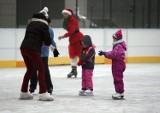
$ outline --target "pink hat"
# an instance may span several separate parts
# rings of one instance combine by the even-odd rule
[[[113,38],[117,40],[121,40],[123,36],[122,35],[122,30],[118,30],[114,35],[113,33]]]
[[[63,15],[65,13],[69,15],[73,15],[73,11],[70,9],[67,8],[63,10],[62,13]]]

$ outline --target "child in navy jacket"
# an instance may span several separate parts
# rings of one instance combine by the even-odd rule
[[[91,37],[87,35],[86,35],[82,38],[81,42],[82,46],[82,49],[80,57],[78,64],[80,66],[81,64],[82,68],[82,89],[83,90],[79,91],[79,95],[82,96],[89,96],[93,95],[93,83],[92,79],[94,66],[95,62],[95,50],[92,46],[92,44]]]

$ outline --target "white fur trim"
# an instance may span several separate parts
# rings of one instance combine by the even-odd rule
[[[74,58],[69,60],[71,60],[71,66],[77,66],[77,57]]]
[[[37,21],[45,23],[47,26],[48,24],[48,22],[47,21],[42,19],[32,18],[32,21]]]
[[[62,12],[62,14],[67,13],[65,14],[71,15],[73,14],[69,11],[64,9]]]
[[[113,47],[115,45],[123,42],[122,38],[121,40],[120,40],[113,42]]]

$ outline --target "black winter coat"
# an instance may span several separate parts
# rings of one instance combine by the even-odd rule
[[[25,36],[23,40],[20,48],[23,49],[27,49],[39,52],[41,52],[41,48],[43,44],[49,46],[51,43],[51,39],[50,37],[48,24],[47,20],[43,14],[39,13],[38,14],[34,14],[32,20],[28,25],[26,29],[26,31]]]

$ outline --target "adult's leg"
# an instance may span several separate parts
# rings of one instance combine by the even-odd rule
[[[30,88],[29,90],[32,94],[34,91],[37,87],[38,78],[37,75],[37,69],[38,68],[34,69],[34,71],[30,79]]]
[[[43,63],[44,63],[45,71],[45,79],[47,87],[47,91],[53,90],[53,86],[50,74],[50,71],[48,65],[48,57],[42,57]]]
[[[71,64],[71,67],[72,69],[70,73],[68,74],[67,75],[68,78],[71,78],[73,76],[77,77],[77,58],[75,50],[76,52],[75,47],[75,45],[70,43],[68,47]]]
[[[40,55],[40,53],[36,52],[38,53],[33,54],[34,61],[37,66],[38,72],[38,76],[39,86],[40,90],[39,88],[39,93],[45,93],[46,91],[46,87],[45,76],[45,72],[44,65],[42,59]]]
[[[24,76],[22,85],[21,90],[23,92],[28,92],[28,86],[29,80],[33,72],[34,68],[34,64],[31,59],[30,53],[26,50],[21,50],[21,53],[23,58],[26,65],[27,70]]]

